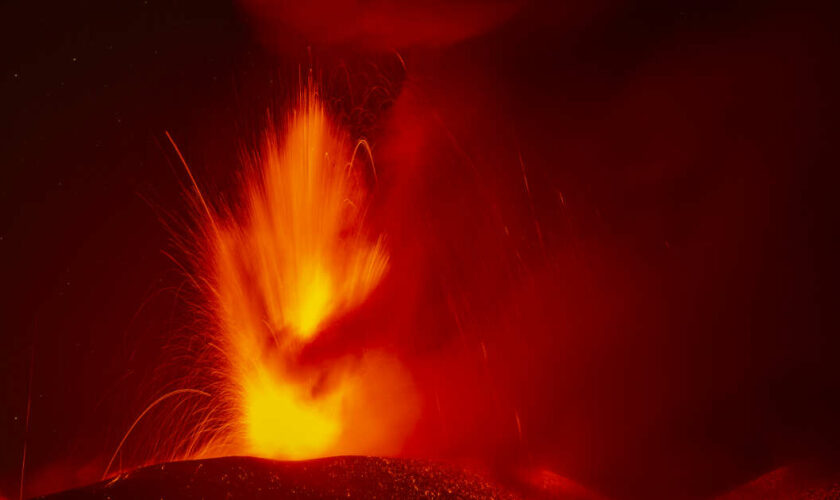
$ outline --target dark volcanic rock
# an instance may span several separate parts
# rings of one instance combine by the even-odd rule
[[[765,474],[754,480],[740,486],[729,493],[720,496],[715,500],[835,500],[840,499],[840,473],[836,468],[810,463],[800,463],[780,467]]]
[[[511,494],[477,476],[444,464],[416,460],[367,457],[334,457],[301,462],[289,462],[243,457],[222,458],[168,463],[141,468],[96,484],[43,497],[50,500],[131,499],[175,499],[198,498],[252,499],[287,498],[311,499],[336,498],[393,499],[428,498],[468,498],[472,499],[513,498]]]

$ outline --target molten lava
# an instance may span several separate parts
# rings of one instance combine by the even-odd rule
[[[205,285],[216,329],[212,343],[218,353],[221,388],[215,391],[224,399],[226,421],[213,444],[201,455],[244,454],[270,458],[299,459],[339,454],[396,454],[415,421],[418,410],[417,396],[409,374],[393,356],[377,350],[314,362],[302,362],[301,351],[317,338],[329,323],[363,303],[388,271],[389,258],[382,235],[369,236],[363,229],[368,194],[358,163],[354,166],[354,148],[344,133],[334,127],[315,92],[307,92],[287,123],[282,141],[274,127],[267,128],[258,151],[247,159],[240,207],[213,215],[206,203],[207,222],[203,261],[212,269]]]

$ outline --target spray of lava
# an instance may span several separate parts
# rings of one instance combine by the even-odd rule
[[[247,156],[239,207],[217,211],[203,198],[193,179],[202,221],[193,253],[207,272],[194,280],[203,294],[213,326],[209,344],[214,361],[212,368],[219,381],[210,389],[222,410],[199,426],[199,432],[213,435],[199,448],[189,450],[188,457],[245,454],[270,458],[299,459],[340,454],[392,454],[398,452],[418,414],[418,399],[409,374],[393,355],[374,349],[315,362],[301,360],[301,353],[330,323],[364,302],[389,270],[389,258],[383,236],[369,236],[363,229],[368,193],[353,156],[358,150],[332,122],[314,90],[303,93],[296,111],[288,118],[282,139],[275,128],[269,125],[256,152]]]

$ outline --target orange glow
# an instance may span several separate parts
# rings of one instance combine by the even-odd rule
[[[285,142],[281,145],[274,130],[267,130],[262,151],[253,159],[261,171],[261,177],[248,185],[247,221],[243,224],[233,223],[220,233],[218,265],[220,303],[223,321],[229,329],[249,332],[268,328],[274,332],[287,332],[301,340],[311,339],[326,320],[359,304],[380,281],[388,265],[388,258],[380,239],[370,242],[361,231],[361,214],[365,193],[352,166],[345,141],[331,128],[324,110],[314,97],[309,97],[304,108],[294,115],[289,125]]]
[[[210,292],[219,333],[218,348],[223,358],[227,403],[234,417],[222,451],[215,449],[211,454],[246,454],[272,458],[299,459],[338,454],[397,453],[417,414],[417,398],[408,373],[390,355],[372,351],[359,357],[346,356],[313,366],[298,362],[299,354],[331,321],[362,303],[380,282],[388,269],[389,259],[382,236],[369,237],[362,229],[367,195],[348,140],[332,124],[314,92],[307,94],[288,122],[282,142],[273,128],[267,129],[258,153],[248,158],[241,211],[221,217],[210,216],[208,234],[212,240]]]
[[[246,426],[247,438],[252,454],[263,456],[282,456],[293,459],[316,456],[325,452],[337,439],[341,429],[339,420],[342,391],[338,388],[320,400],[310,401],[301,391],[301,387],[295,385],[279,383],[271,373],[262,372],[245,380],[244,418]]]

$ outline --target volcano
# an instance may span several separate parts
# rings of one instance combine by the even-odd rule
[[[606,498],[618,500],[840,498],[840,372],[837,368],[835,213],[836,117],[836,5],[709,1],[389,0],[237,0],[34,2],[11,0],[0,7],[5,37],[0,107],[6,128],[0,140],[0,373],[0,499],[51,498]]]

